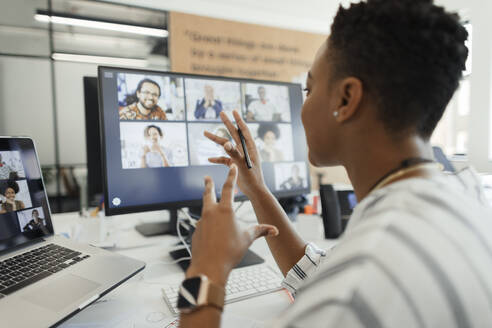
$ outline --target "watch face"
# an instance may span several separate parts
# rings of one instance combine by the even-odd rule
[[[186,279],[182,284],[182,288],[183,288],[193,297],[195,304],[190,303],[184,296],[179,294],[177,307],[180,309],[187,308],[195,307],[196,305],[201,283],[201,277],[194,277],[192,278]]]

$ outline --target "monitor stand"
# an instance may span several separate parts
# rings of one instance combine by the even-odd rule
[[[248,250],[243,258],[240,262],[235,268],[239,268],[259,264],[260,264],[266,261],[258,255],[252,251],[248,249]],[[190,257],[186,249],[180,249],[178,250],[174,250],[169,253],[172,258],[176,260],[181,258]],[[184,260],[176,263],[181,267],[183,271],[186,271],[190,264],[190,260]]]
[[[170,214],[170,220],[167,222],[159,222],[143,223],[136,226],[135,225],[135,229],[141,234],[146,237],[161,235],[172,235],[177,236],[176,223],[177,225],[178,210],[176,209],[169,210]]]
[[[240,262],[236,267],[237,268],[263,263],[264,259],[252,251],[248,250],[243,258]],[[183,249],[175,250],[169,253],[172,258],[176,260],[181,258],[190,257],[187,251],[184,247]],[[190,216],[196,219],[199,219],[201,214],[201,206],[196,207],[190,207],[189,212]],[[184,260],[177,263],[183,269],[181,270],[186,271],[190,263],[190,260]],[[189,237],[185,237],[185,242],[187,242],[191,250],[191,236],[187,236]]]
[[[139,224],[135,228],[139,233],[146,237],[161,235],[173,235],[177,236],[176,223],[177,223],[178,211],[177,209],[170,209],[170,218],[169,222],[156,222]],[[244,257],[236,267],[237,268],[263,263],[264,259],[249,249]],[[188,251],[185,248],[173,251],[169,253],[172,258],[176,260],[186,257],[189,257]],[[201,207],[190,207],[189,212],[190,216],[196,219],[199,219],[201,212]],[[191,262],[188,260],[184,260],[177,263],[185,272]],[[188,231],[182,230],[181,231],[188,245],[191,245],[191,236],[188,235]]]

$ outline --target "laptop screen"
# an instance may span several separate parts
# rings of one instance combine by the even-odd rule
[[[28,138],[18,138],[0,137],[0,252],[38,238],[53,234],[53,228],[49,208],[36,151],[32,140]]]

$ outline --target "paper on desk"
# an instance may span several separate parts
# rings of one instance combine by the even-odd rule
[[[159,288],[154,285],[142,283],[137,276],[109,294],[102,299],[89,306],[64,323],[61,327],[66,328],[110,328],[163,327],[172,320],[172,316],[161,298],[161,293]]]
[[[129,321],[134,315],[133,310],[133,302],[122,300],[113,299],[109,298],[110,299],[103,299],[91,305],[61,325],[60,327],[67,328],[97,328],[116,327],[125,322]]]
[[[116,299],[104,299],[90,306],[62,325],[63,328],[141,328],[161,328],[166,326],[176,319],[164,311],[155,311],[151,309],[138,308],[135,303]]]
[[[222,318],[221,327],[224,328],[263,328],[264,326],[262,323],[243,317],[231,314],[225,313]],[[164,328],[175,328],[179,327],[179,319],[176,318],[167,324]]]
[[[172,328],[178,327],[176,322],[177,318],[171,315],[166,305],[162,299],[160,288],[161,284],[148,283],[141,281],[135,280],[125,284],[104,298],[89,306],[60,326],[64,328],[163,328],[167,327]],[[241,316],[230,314],[226,311],[223,315],[221,328],[261,328],[264,326],[260,322]]]
[[[61,326],[64,328],[143,328],[175,328],[179,327],[179,319],[175,317],[171,317],[168,313],[141,309],[135,313],[134,308],[130,303],[119,300],[108,299],[98,302],[89,307],[78,315]],[[245,317],[224,313],[221,328],[264,328],[263,324]]]

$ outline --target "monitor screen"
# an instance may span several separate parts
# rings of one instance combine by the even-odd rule
[[[100,67],[98,72],[104,170],[106,215],[110,215],[183,206],[200,205],[203,192],[203,179],[207,174],[214,179],[218,195],[227,175],[227,167],[210,163],[207,158],[225,155],[224,150],[205,137],[204,130],[230,139],[227,129],[220,120],[219,113],[224,111],[232,120],[232,111],[236,110],[242,115],[255,139],[261,158],[266,184],[277,197],[288,197],[309,192],[310,184],[307,163],[307,148],[300,116],[303,99],[301,85],[297,84],[149,71],[104,67]],[[238,191],[237,200],[245,197]]]
[[[28,138],[16,138],[0,137],[0,252],[10,248],[53,233],[53,227],[51,221],[49,208],[38,160],[32,140]]]

